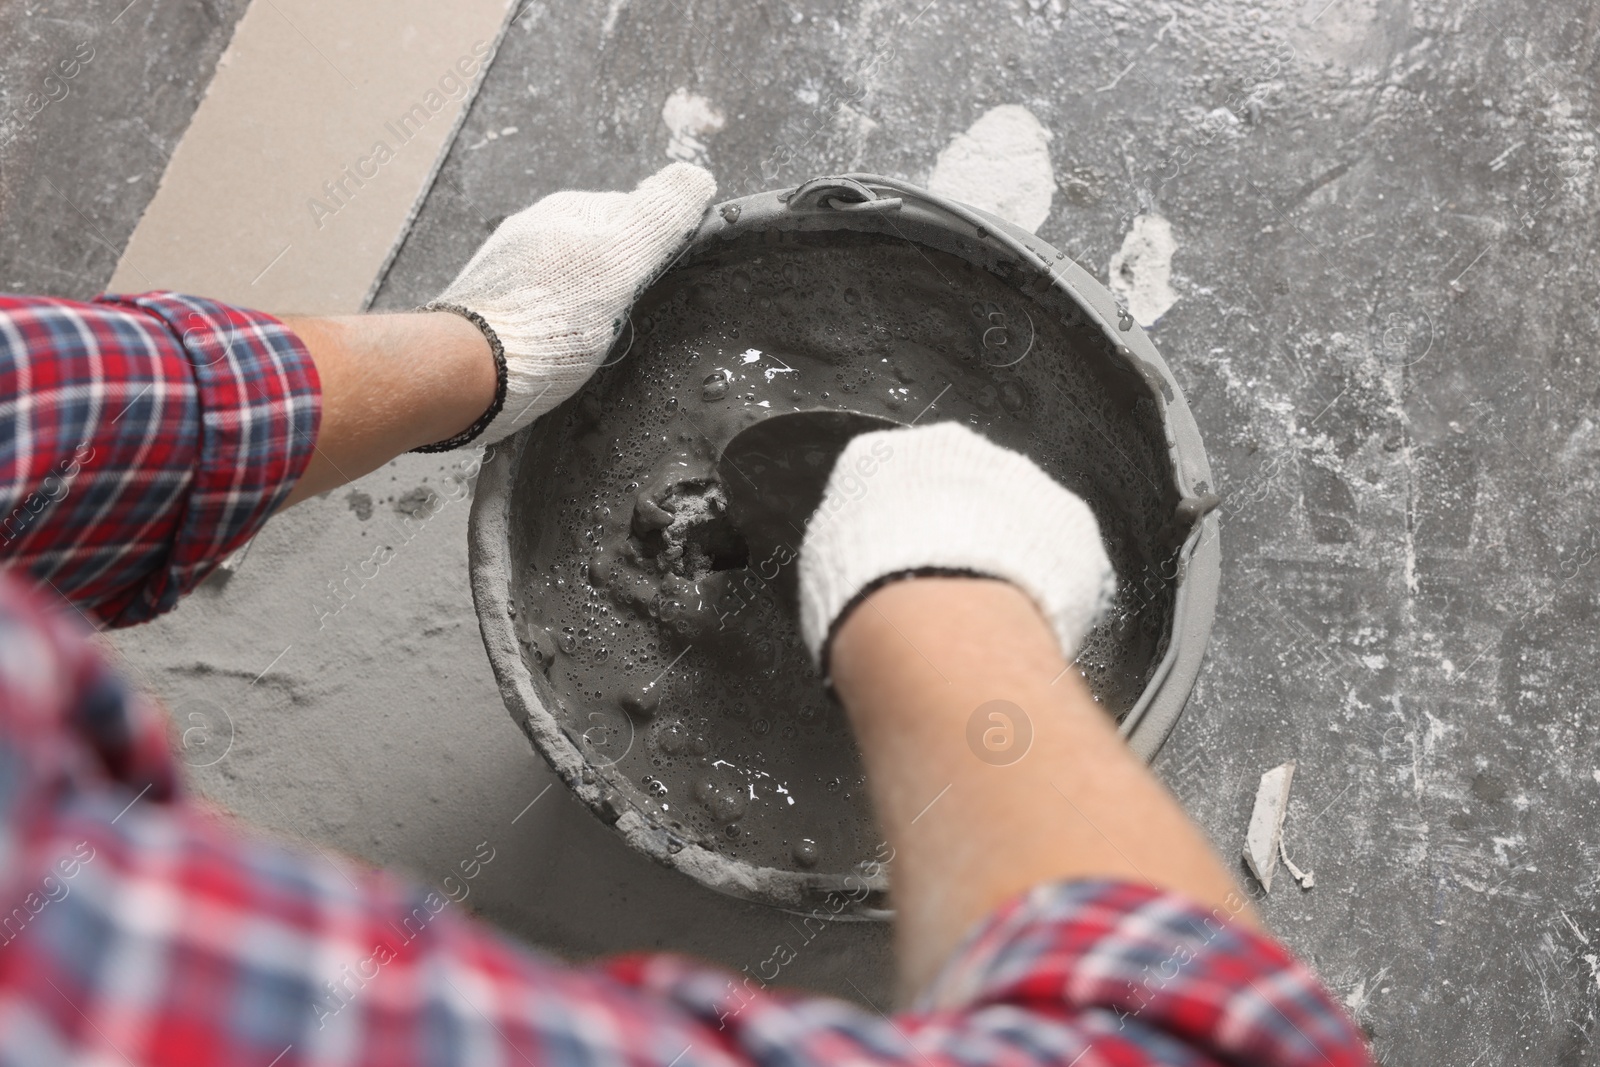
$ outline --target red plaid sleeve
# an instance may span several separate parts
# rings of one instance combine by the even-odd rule
[[[169,609],[234,549],[249,539],[289,492],[310,458],[320,419],[319,384],[313,363],[300,341],[272,316],[190,296],[156,293],[126,297],[107,296],[91,303],[0,294],[0,558],[107,626],[143,622]]]
[[[1209,910],[1176,894],[1118,880],[1044,884],[996,911],[954,954],[929,988],[902,1014],[874,1016],[832,1001],[771,993],[755,975],[774,976],[803,949],[817,916],[799,921],[797,939],[737,976],[661,955],[617,961],[610,970],[625,982],[672,1000],[750,1057],[748,1062],[898,1064],[928,1067],[1034,1067],[1045,1064],[1104,1067],[1162,1064],[1192,1067],[1368,1067],[1372,1061],[1360,1033],[1312,974],[1275,942],[1235,921],[1243,899]]]
[[[632,1065],[636,1067],[1003,1067],[1171,1065],[1190,1067],[1355,1067],[1369,1063],[1359,1035],[1307,970],[1222,908],[1207,911],[1175,895],[1113,881],[1045,885],[1004,907],[967,940],[920,1002],[897,1014],[768,987],[841,909],[827,902],[794,923],[795,937],[737,975],[674,956],[634,956],[596,967],[572,968],[513,943],[463,913],[474,880],[498,853],[494,839],[464,843],[460,869],[433,886],[414,886],[350,863],[231,833],[170,794],[171,783],[155,739],[159,720],[107,670],[66,613],[47,613],[37,595],[0,575],[0,1064],[110,1063],[180,1067],[223,1065]]]
[[[1210,910],[1182,896],[1145,885],[1113,881],[1084,881],[1042,886],[1007,905],[978,928],[920,999],[918,1009],[931,1012],[980,1011],[991,1005],[1012,1005],[1077,1016],[1097,1038],[1103,1063],[1144,1063],[1131,1049],[1169,1047],[1184,1053],[1154,1062],[1189,1062],[1318,1067],[1354,1067],[1371,1063],[1363,1037],[1313,974],[1277,943],[1237,921],[1246,904],[1237,894]]]

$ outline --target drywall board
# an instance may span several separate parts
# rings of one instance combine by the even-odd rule
[[[185,132],[248,0],[227,0],[199,5],[180,0],[147,0],[129,10],[89,9],[75,0],[32,0],[27,4],[0,4],[0,289],[88,300],[103,290],[137,221],[153,196],[172,151]],[[54,97],[46,95],[45,77],[51,77]]]
[[[131,237],[108,288],[116,292],[170,287],[271,310],[331,313],[359,311],[363,307],[404,232],[496,48],[510,11],[508,0],[459,0],[447,5],[415,0],[362,0],[330,5],[307,0],[254,0],[240,21],[204,99],[166,169],[161,185]]]

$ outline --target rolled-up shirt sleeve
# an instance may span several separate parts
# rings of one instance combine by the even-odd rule
[[[754,977],[774,977],[805,948],[813,919],[799,922],[796,939],[734,976],[669,956],[642,957],[611,964],[613,974],[675,1004],[752,1063],[898,1065],[913,1067],[1036,1067],[1049,1064],[1097,1067],[1165,1064],[1198,1067],[1366,1067],[1372,1062],[1362,1035],[1313,974],[1277,943],[1241,922],[1241,897],[1209,910],[1184,896],[1114,879],[1047,883],[1012,900],[979,924],[918,999],[894,1016],[877,1015],[837,1001],[773,993]]]
[[[921,996],[913,1011],[973,1014],[1008,1005],[1075,1022],[1086,1043],[1112,1062],[1148,1062],[1254,1064],[1282,1067],[1355,1067],[1371,1063],[1363,1036],[1313,973],[1278,943],[1242,922],[1245,900],[1236,893],[1214,908],[1148,885],[1109,879],[1045,884],[1007,904],[980,925]]]
[[[491,831],[436,886],[409,884],[325,853],[297,852],[262,836],[237,836],[176,795],[159,710],[118,680],[72,614],[47,610],[37,593],[0,579],[0,1063],[250,1064],[409,1067],[480,1064],[628,1065],[643,1067],[1364,1067],[1371,1063],[1359,1032],[1306,967],[1243,921],[1241,899],[1210,908],[1152,887],[1117,881],[1058,882],[1023,893],[980,923],[917,1002],[891,1014],[846,976],[864,1004],[780,989],[815,938],[837,945],[849,892],[830,893],[790,921],[780,940],[734,972],[674,955],[637,955],[574,968],[516,944],[467,915],[474,881],[503,845]]]
[[[170,609],[234,550],[249,540],[283,500],[303,472],[315,445],[320,416],[320,388],[314,364],[301,341],[273,316],[192,296],[164,293],[105,297],[89,302],[0,294],[0,559],[104,626],[144,622]]]

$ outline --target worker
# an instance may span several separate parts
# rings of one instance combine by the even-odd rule
[[[604,359],[634,297],[680,253],[716,192],[706,171],[676,163],[626,193],[556,192],[501,223],[437,300],[418,312],[287,319],[169,291],[90,301],[0,295],[0,826],[0,1064],[297,1065],[305,1064],[956,1065],[1357,1065],[1371,1062],[1361,1036],[1311,972],[1263,932],[1244,891],[1068,666],[1115,582],[1091,512],[1030,462],[953,423],[887,431],[852,440],[798,552],[801,631],[858,738],[891,877],[900,1007],[890,1016],[830,998],[783,993],[688,958],[651,954],[573,967],[519,944],[400,878],[240,834],[184,796],[160,708],[115,672],[89,630],[143,623],[170,609],[278,511],[364,475],[409,450],[493,445],[568,399]],[[974,712],[984,708],[1032,737],[1021,759],[997,761],[967,741]]]

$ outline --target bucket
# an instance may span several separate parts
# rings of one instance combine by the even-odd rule
[[[842,712],[821,692],[774,579],[793,559],[749,559],[713,475],[718,451],[736,431],[781,410],[812,406],[864,411],[902,423],[958,418],[1030,456],[1094,507],[1118,573],[1118,605],[1086,641],[1078,663],[1135,753],[1151,760],[1179,717],[1199,670],[1215,610],[1221,564],[1209,467],[1194,419],[1172,374],[1145,334],[1102,286],[1061,252],[1009,222],[894,179],[855,173],[728,201],[709,212],[683,255],[642,295],[601,370],[577,396],[485,455],[468,528],[472,589],[487,653],[511,716],[570,790],[635,849],[719,892],[779,907],[849,920],[887,917],[887,878]]]

